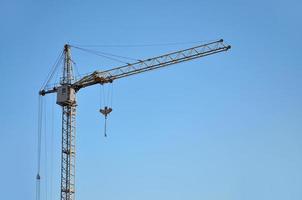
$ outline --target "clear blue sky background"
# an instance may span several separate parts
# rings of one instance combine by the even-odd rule
[[[302,32],[302,2],[297,0],[281,1],[200,1],[196,0],[176,1],[65,1],[28,1],[0,0],[0,71],[1,98],[0,111],[0,199],[7,200],[13,199],[33,200],[35,196],[38,91],[61,49],[66,42],[73,44],[147,44],[176,42],[203,41],[222,38],[233,47],[230,52],[223,53],[156,71],[120,80],[114,83],[113,112],[109,119],[109,138],[103,138],[103,117],[98,113],[100,96],[98,85],[82,91],[78,94],[76,199],[135,200],[289,200],[302,200],[302,90],[301,36]],[[60,107],[54,104],[54,96],[46,97],[46,132],[47,155],[43,149],[42,184],[42,200],[59,199],[60,143]],[[146,58],[189,45],[131,48],[98,48],[106,52],[137,58]],[[80,73],[117,66],[121,64],[75,51],[73,56]],[[53,149],[51,145],[52,112],[54,124]],[[53,159],[53,170],[49,167]]]

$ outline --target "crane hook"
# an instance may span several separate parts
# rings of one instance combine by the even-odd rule
[[[103,114],[105,118],[104,133],[104,137],[107,137],[107,132],[106,134],[107,130],[107,119],[108,113],[109,115],[112,111],[112,108],[105,106],[104,109],[100,109],[101,114]]]

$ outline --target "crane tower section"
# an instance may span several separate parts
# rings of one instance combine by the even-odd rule
[[[73,71],[72,67],[70,47],[69,45],[64,45],[64,63],[63,76],[61,80],[60,85],[57,90],[57,102],[62,108],[62,136],[61,169],[61,200],[75,200],[75,151],[76,115],[76,94],[71,84],[74,79]]]

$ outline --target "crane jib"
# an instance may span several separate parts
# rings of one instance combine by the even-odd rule
[[[223,44],[221,39],[219,41],[211,43],[207,45],[202,45],[195,47],[183,50],[144,60],[131,64],[130,64],[104,71],[99,71],[101,72],[96,71],[84,77],[78,81],[73,84],[75,88],[79,89],[96,84],[102,84],[111,83],[113,80],[132,75],[152,70],[156,69],[170,65],[195,59],[202,57],[229,50],[231,46]]]

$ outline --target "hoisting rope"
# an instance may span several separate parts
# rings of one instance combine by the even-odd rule
[[[54,157],[54,114],[55,96],[53,96],[51,119],[51,136],[50,153],[50,200],[54,199],[53,198],[53,169],[54,161],[53,163]]]
[[[47,200],[53,198],[53,160],[54,154],[53,156],[54,142],[54,104],[52,104],[51,123],[51,127],[50,131],[51,131],[50,139],[47,135],[48,130],[47,121],[50,121],[47,118],[47,104],[46,100],[43,96],[39,95],[38,102],[38,118],[37,141],[37,164],[36,187],[36,200],[40,200],[41,198]],[[44,173],[43,178],[43,184],[42,179],[41,173]],[[50,161],[49,163],[49,159],[51,159]],[[55,98],[52,99],[55,100]]]
[[[38,103],[38,126],[37,135],[38,133],[37,140],[37,164],[36,187],[36,200],[40,200],[41,198],[41,164],[42,142],[42,132],[44,132],[44,155],[45,153],[44,158],[45,165],[42,166],[44,166],[45,174],[44,181],[45,179],[45,189],[42,191],[45,191],[45,199],[47,200],[49,195],[51,200],[52,198],[52,194],[53,186],[52,188],[53,183],[52,182],[53,178],[52,174],[53,168],[53,137],[54,127],[53,129],[54,124],[53,119],[54,117],[52,115],[51,144],[51,149],[50,154],[51,158],[50,169],[51,167],[50,182],[50,194],[48,192],[48,186],[49,188],[48,179],[48,161],[47,163],[48,155],[48,147],[47,143],[48,141],[47,136],[47,132],[46,121],[47,123],[46,114],[46,102],[43,101],[43,97],[39,94]],[[50,86],[50,82],[55,78],[56,82],[58,78],[58,72],[59,72],[58,68],[61,64],[64,59],[64,51],[61,51],[58,56],[47,76],[47,77],[42,86],[40,90],[46,89],[45,88]],[[43,121],[44,118],[44,122]]]
[[[104,109],[100,109],[100,111],[105,117],[104,132],[104,137],[107,137],[107,119],[108,113],[109,115],[112,111],[112,108],[105,106]]]
[[[113,109],[112,110],[113,88],[113,84],[111,84],[111,89],[109,85],[107,88],[107,90],[106,92],[105,90],[105,86],[103,85],[100,86],[100,105],[101,109],[100,110],[101,114],[103,114],[105,118],[104,127],[104,137],[107,137],[107,116],[111,113]],[[103,103],[105,105],[102,105],[102,101]],[[107,92],[107,95],[105,93]],[[110,101],[110,105],[109,103]]]
[[[44,123],[42,125],[42,130],[44,127],[43,133],[44,131],[44,161],[45,165],[44,166],[45,176],[44,180],[45,184],[45,200],[49,199],[48,198],[48,155],[47,151],[48,147],[47,142],[47,128],[46,123],[47,119],[46,104],[46,98],[44,102],[43,101],[44,110],[43,108],[44,119]],[[41,121],[43,121],[42,119]]]
[[[41,159],[41,140],[42,126],[42,122],[43,104],[43,100],[41,96],[39,94],[38,105],[38,135],[37,140],[38,138],[37,145],[37,167],[36,184],[36,200],[40,200],[40,183],[41,177],[40,177]]]

